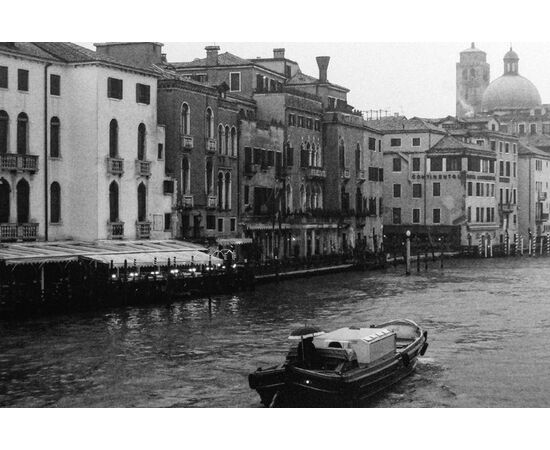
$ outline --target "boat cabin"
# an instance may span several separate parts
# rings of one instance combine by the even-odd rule
[[[338,348],[353,350],[357,356],[357,362],[360,364],[367,364],[394,353],[396,349],[396,333],[384,328],[368,328],[350,327],[348,328],[343,328],[330,332],[315,337],[313,343],[317,349]]]

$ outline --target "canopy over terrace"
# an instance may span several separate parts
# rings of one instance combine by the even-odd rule
[[[104,241],[86,242],[70,241],[10,244],[0,245],[0,261],[9,266],[24,264],[39,264],[76,261],[80,259],[95,261],[102,263],[123,266],[126,259],[128,265],[134,265],[134,259],[137,266],[153,266],[156,258],[158,267],[167,265],[170,258],[170,265],[191,264],[206,264],[210,261],[214,264],[221,264],[222,260],[204,253],[206,248],[189,242],[169,240],[161,241]]]

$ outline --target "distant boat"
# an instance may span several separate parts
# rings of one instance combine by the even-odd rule
[[[274,367],[259,369],[249,375],[249,385],[259,393],[262,403],[266,406],[356,406],[366,399],[392,385],[413,372],[419,355],[424,355],[428,347],[427,332],[411,320],[399,319],[365,328],[355,327],[342,328],[328,333],[314,327],[306,327],[296,330],[288,338],[299,342],[291,348],[284,363]]]

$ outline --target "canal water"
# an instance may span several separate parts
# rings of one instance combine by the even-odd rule
[[[282,361],[289,345],[286,337],[292,329],[307,324],[316,324],[328,330],[349,325],[367,325],[395,318],[412,318],[428,330],[430,346],[425,356],[420,359],[416,373],[367,405],[377,407],[550,407],[550,258],[509,258],[505,259],[445,261],[444,269],[431,260],[428,269],[406,277],[402,266],[384,271],[335,274],[259,286],[255,291],[232,296],[215,298],[209,310],[208,299],[188,300],[161,307],[128,308],[15,322],[0,322],[0,406],[37,407],[260,407],[258,395],[247,387],[247,374],[260,366],[265,367]]]

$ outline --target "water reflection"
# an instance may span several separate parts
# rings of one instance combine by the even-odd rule
[[[313,323],[329,329],[356,324],[365,325],[397,317],[406,317],[417,321],[430,331],[430,347],[415,374],[372,402],[370,406],[397,407],[521,406],[550,406],[550,381],[541,375],[550,369],[550,355],[546,347],[550,307],[546,295],[550,284],[546,275],[550,259],[519,259],[447,262],[443,271],[435,266],[405,278],[400,267],[383,272],[350,273],[303,279],[262,286],[255,291],[232,296],[181,301],[166,306],[142,308],[119,308],[101,313],[79,314],[14,323],[0,323],[0,406],[104,406],[257,407],[258,397],[247,386],[247,374],[257,367],[279,363],[287,349],[286,335],[295,327]]]

